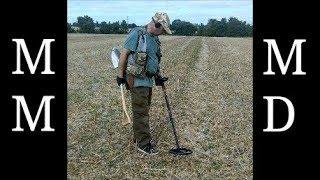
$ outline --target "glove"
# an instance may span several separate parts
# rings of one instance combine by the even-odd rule
[[[155,78],[155,82],[156,86],[163,86],[165,81],[169,80],[168,79],[167,77],[158,76],[156,77]]]
[[[126,79],[125,78],[121,78],[117,76],[116,79],[118,86],[122,85],[120,84],[125,84],[126,83]]]

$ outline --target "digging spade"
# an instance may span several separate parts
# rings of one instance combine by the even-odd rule
[[[123,88],[124,90],[123,84],[120,85],[121,97],[122,106],[124,113],[125,117],[126,115],[127,120],[126,122],[122,122],[122,125],[126,125],[131,123],[131,119],[128,112],[127,113],[127,109],[125,101],[124,91]],[[111,61],[113,65],[114,68],[117,68],[118,66],[120,55],[120,51],[116,48],[115,47],[113,48],[112,49],[110,56],[111,54]]]

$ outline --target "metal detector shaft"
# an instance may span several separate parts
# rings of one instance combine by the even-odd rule
[[[174,121],[172,115],[172,113],[168,98],[166,91],[165,85],[163,83],[162,88],[166,102],[167,110],[168,110],[169,118],[170,121],[172,126],[173,132],[174,135],[177,148],[180,149],[179,143],[175,127]]]

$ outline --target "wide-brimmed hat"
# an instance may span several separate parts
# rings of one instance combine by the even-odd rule
[[[170,29],[170,21],[168,16],[167,13],[161,12],[157,12],[152,18],[155,22],[159,22],[163,27],[167,34],[172,34],[171,30]]]

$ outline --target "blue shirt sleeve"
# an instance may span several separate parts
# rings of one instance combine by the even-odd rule
[[[136,49],[138,42],[138,30],[136,29],[132,29],[130,33],[128,34],[124,43],[124,48],[125,48],[131,51],[136,51]]]

